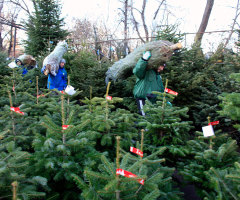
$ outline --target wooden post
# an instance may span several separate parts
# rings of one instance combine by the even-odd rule
[[[166,98],[166,89],[168,86],[168,79],[166,79],[165,87],[163,95],[164,95],[163,100],[162,107],[163,109],[165,104]]]
[[[109,93],[109,90],[111,82],[108,82],[106,93],[105,99],[108,95]],[[108,118],[108,102],[106,98],[106,121]]]
[[[144,129],[141,129],[141,150],[143,153],[143,148],[144,134]]]
[[[15,59],[16,55],[16,42],[17,44],[16,40],[17,36],[16,37],[17,33],[17,29],[15,26],[14,34],[14,38],[13,49],[13,54]],[[14,25],[15,25],[15,24],[14,23]]]
[[[14,117],[12,109],[11,111],[12,125],[12,127],[13,135],[16,136],[15,127],[15,122]],[[8,92],[9,97],[10,107],[13,107],[12,99],[11,94],[9,90],[7,90]],[[14,138],[14,142],[16,140],[15,136]]]
[[[111,82],[108,82],[106,93],[106,98],[108,95]]]
[[[62,125],[65,125],[64,108],[64,96],[62,93],[61,98],[61,106],[62,120]],[[62,141],[64,145],[66,141],[66,136],[64,132],[64,130],[62,130],[62,134],[63,132],[62,137]]]
[[[90,101],[92,98],[92,86],[90,86]]]
[[[12,71],[12,81],[14,89],[13,93],[14,91],[15,100],[16,98],[15,85],[15,79],[14,68]]]
[[[13,196],[12,200],[17,200],[17,192],[18,182],[16,181],[12,182],[11,184],[13,188]]]
[[[120,162],[119,164],[120,157],[120,153],[119,155],[120,149],[120,141],[121,137],[119,136],[116,137],[117,142],[116,153],[116,169],[119,169],[120,167]],[[117,182],[116,196],[116,200],[120,200],[120,191],[119,189],[120,185],[120,181],[118,173],[116,176]]]
[[[90,102],[89,109],[91,113],[92,111],[92,101],[91,103],[92,95],[92,86],[90,86]]]
[[[212,143],[212,136],[210,136],[210,139],[209,144],[210,142],[209,148],[212,149],[213,148]],[[210,121],[211,117],[209,116],[206,118],[208,119],[208,123],[212,122]]]
[[[36,81],[37,93],[37,105],[38,103],[38,97],[39,93],[38,82],[38,76],[36,76]]]

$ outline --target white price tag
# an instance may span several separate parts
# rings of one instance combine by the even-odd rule
[[[209,126],[202,127],[204,137],[209,137],[215,135],[214,132],[212,125],[207,125]]]

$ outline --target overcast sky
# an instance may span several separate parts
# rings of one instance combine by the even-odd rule
[[[117,26],[119,18],[118,14],[120,9],[118,9],[121,5],[118,0],[63,0],[63,7],[62,12],[65,17],[68,24],[71,24],[72,17],[81,18],[86,18],[91,20],[95,22],[103,21],[109,26]],[[176,23],[180,24],[181,32],[188,33],[196,32],[198,30],[206,4],[207,0],[167,0],[171,14],[169,17],[169,23]],[[211,15],[209,23],[206,31],[225,30],[229,30],[234,18],[235,12],[234,8],[237,4],[237,0],[215,0],[214,6]],[[205,51],[211,50],[211,46],[216,46],[217,43],[228,36],[228,33],[214,33],[210,34],[204,34],[204,41],[207,47],[209,48]],[[154,12],[158,4],[158,0],[147,0],[147,7],[146,16],[148,20],[151,20]],[[190,45],[193,41],[194,35],[187,35],[187,42],[186,44]],[[142,0],[137,0],[137,1],[140,7]]]

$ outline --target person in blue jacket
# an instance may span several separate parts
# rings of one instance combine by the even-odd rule
[[[28,69],[25,67],[20,59],[16,59],[15,62],[19,69],[22,74],[22,76],[26,75],[28,73]]]
[[[54,76],[49,73],[48,76],[48,81],[47,88],[50,89],[58,89],[60,91],[64,90],[66,88],[67,84],[67,73],[64,67],[66,63],[65,59],[61,59],[60,63],[59,64],[59,68],[58,72],[56,76]]]

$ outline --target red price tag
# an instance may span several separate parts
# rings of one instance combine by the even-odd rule
[[[37,98],[46,96],[43,94],[41,95],[37,95]]]
[[[116,169],[116,173],[117,175],[121,175],[125,177],[132,178],[134,178],[138,176],[134,174],[125,170],[121,169]],[[144,179],[137,179],[137,180],[140,184],[144,185]]]
[[[62,125],[62,129],[65,130],[71,125]]]
[[[10,107],[10,110],[20,114],[24,115],[24,112],[21,112],[19,107]]]
[[[208,125],[215,125],[219,124],[219,121],[216,121],[208,123]]]
[[[63,91],[59,91],[63,94],[67,94]]]
[[[176,95],[177,97],[178,93],[170,89],[166,88],[165,87],[165,92],[169,93],[170,94]]]
[[[136,148],[132,147],[130,147],[130,152],[132,152],[142,157],[143,157],[143,152]]]
[[[107,96],[106,99],[108,100],[112,100],[112,97],[111,96]]]

